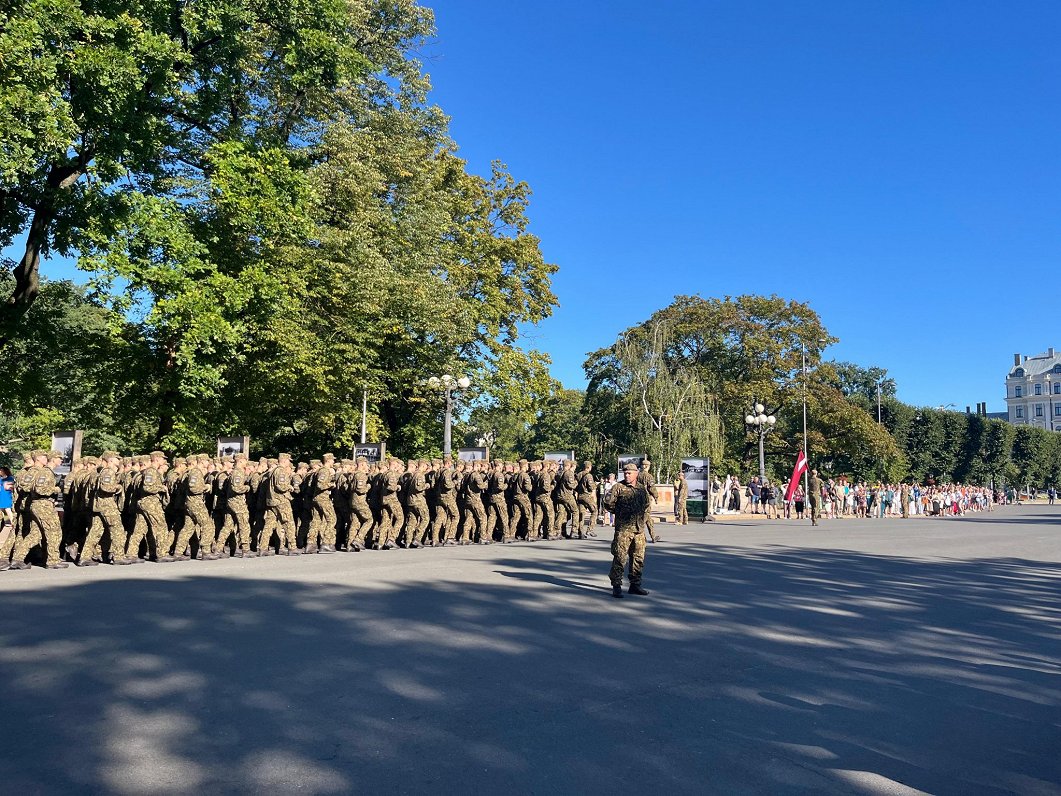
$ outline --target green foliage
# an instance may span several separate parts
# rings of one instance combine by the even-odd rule
[[[546,318],[556,301],[549,284],[556,267],[545,263],[528,223],[529,188],[496,163],[487,178],[469,174],[446,134],[444,115],[426,102],[428,83],[413,53],[433,32],[432,14],[409,0],[302,0],[280,5],[234,0],[192,6],[159,0],[133,5],[16,0],[0,28],[0,121],[12,122],[0,129],[0,246],[28,229],[27,255],[15,270],[11,301],[1,321],[13,346],[36,346],[49,316],[22,315],[35,297],[37,257],[52,251],[73,255],[91,279],[94,312],[132,362],[123,372],[136,380],[134,407],[153,428],[71,410],[73,396],[57,395],[52,401],[85,427],[130,431],[125,441],[181,450],[208,447],[216,434],[250,433],[258,450],[308,452],[349,447],[359,433],[362,389],[370,396],[369,432],[403,455],[425,455],[441,447],[440,400],[424,387],[427,377],[449,371],[474,377],[468,405],[494,406],[528,415],[530,397],[550,392],[547,357],[518,347],[520,327]],[[90,399],[108,407],[120,399],[101,387]]]

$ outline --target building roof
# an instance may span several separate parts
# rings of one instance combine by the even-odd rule
[[[1051,347],[1047,352],[1033,356],[1024,358],[1021,364],[1014,364],[1008,374],[1007,378],[1032,376],[1032,377],[1044,375],[1049,372],[1061,373],[1061,353]]]

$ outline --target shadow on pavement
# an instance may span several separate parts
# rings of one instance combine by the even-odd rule
[[[924,561],[828,550],[728,548],[695,543],[650,549],[646,573],[651,598],[613,600],[607,592],[605,547],[599,560],[532,561],[513,556],[482,563],[505,577],[492,584],[435,583],[387,588],[195,576],[177,580],[113,580],[7,593],[0,628],[0,676],[6,685],[0,744],[0,782],[8,793],[321,792],[439,792],[877,792],[894,782],[933,793],[1057,792],[1061,785],[1061,565],[1018,560]]]

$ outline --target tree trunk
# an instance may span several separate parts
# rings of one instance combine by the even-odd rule
[[[160,449],[165,440],[173,431],[175,427],[175,409],[179,396],[177,390],[172,386],[167,386],[160,395],[160,413],[156,435],[155,443]],[[167,344],[165,351],[166,355],[162,384],[172,385],[174,381],[173,371],[176,364],[176,341]]]
[[[48,229],[54,217],[52,213],[37,209],[33,216],[23,256],[13,273],[16,282],[13,292],[6,302],[0,306],[0,346],[4,345],[12,338],[18,322],[28,310],[39,294],[39,268],[42,250],[47,240]]]
[[[39,294],[39,270],[42,250],[46,247],[51,226],[55,219],[59,194],[70,189],[83,175],[85,166],[93,157],[90,149],[80,154],[76,160],[59,165],[52,166],[46,179],[47,193],[42,203],[34,206],[34,211],[23,257],[13,273],[16,283],[13,293],[4,304],[0,305],[0,349],[13,337],[19,321],[29,309]]]

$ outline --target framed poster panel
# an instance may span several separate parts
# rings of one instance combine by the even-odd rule
[[[59,475],[70,474],[73,460],[81,456],[81,451],[83,434],[83,430],[72,430],[70,431],[56,431],[52,433],[52,449],[62,453],[62,461],[55,471]]]
[[[485,447],[476,447],[474,448],[461,448],[458,452],[458,459],[466,462],[484,460],[489,460],[489,449]]]
[[[549,452],[545,453],[543,458],[544,460],[563,461],[575,461],[575,455],[574,451],[557,451],[555,452]]]
[[[701,518],[710,515],[710,506],[712,498],[711,487],[710,459],[704,458],[684,458],[681,464],[681,471],[685,476],[688,488],[688,495],[686,506],[690,516]]]
[[[354,446],[354,459],[365,458],[371,465],[383,461],[385,455],[385,443],[367,443],[359,443]]]
[[[220,435],[217,439],[217,456],[220,458],[233,456],[239,453],[249,456],[250,446],[250,436],[231,436],[221,437]]]

